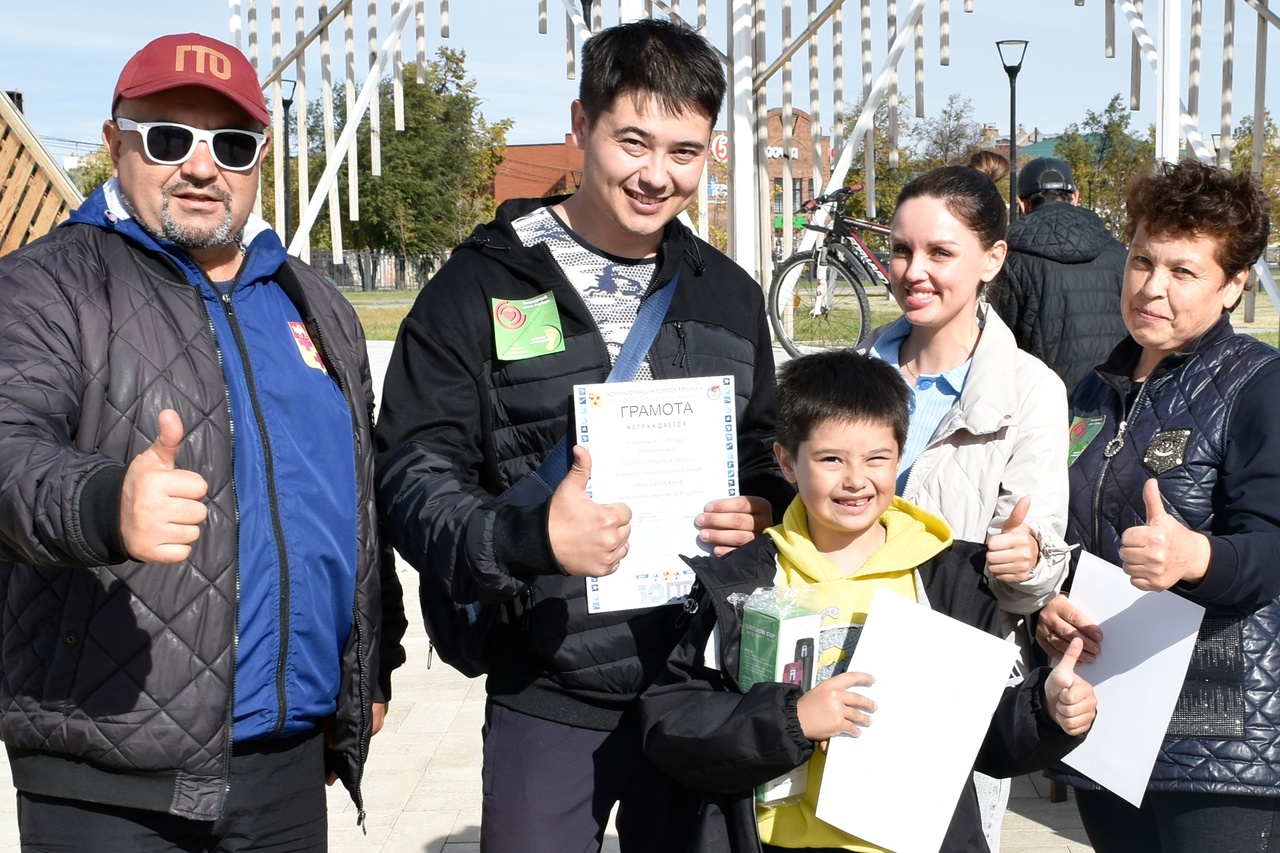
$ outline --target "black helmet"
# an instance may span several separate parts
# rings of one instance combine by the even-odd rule
[[[1044,157],[1031,160],[1023,168],[1018,178],[1018,198],[1027,198],[1039,192],[1050,190],[1059,190],[1069,193],[1075,192],[1077,188],[1070,167],[1063,161],[1055,158]]]

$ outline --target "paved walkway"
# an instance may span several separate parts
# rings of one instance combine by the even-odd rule
[[[419,614],[416,572],[402,564],[398,571],[406,593],[409,627],[405,642],[408,660],[395,676],[393,698],[385,728],[373,741],[364,788],[367,816],[365,833],[355,826],[355,808],[340,785],[329,792],[330,849],[336,853],[479,853],[480,791],[480,733],[484,704],[483,681],[467,679],[437,661],[429,670],[426,665],[428,645]],[[1035,776],[1017,779],[1004,827],[1003,853],[1092,853],[1072,803],[1049,803],[1046,781]],[[0,796],[0,853],[18,853],[13,797]],[[369,343],[374,376],[378,385],[390,354],[390,342]],[[9,785],[8,762],[0,762],[0,791]],[[604,850],[614,853],[619,849],[611,833]]]

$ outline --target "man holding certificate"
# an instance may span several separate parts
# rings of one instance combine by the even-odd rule
[[[625,503],[596,503],[587,493],[593,458],[576,440],[576,388],[612,380],[730,379],[737,493],[700,506],[689,543],[725,551],[754,539],[795,494],[773,463],[774,367],[760,288],[738,267],[675,220],[695,194],[725,90],[724,68],[706,40],[670,22],[645,20],[605,30],[583,45],[580,97],[572,105],[573,138],[585,154],[580,189],[570,197],[506,202],[493,222],[478,226],[424,290],[402,326],[388,373],[377,437],[380,502],[391,543],[423,574],[423,589],[448,591],[456,604],[479,602],[499,612],[485,645],[488,703],[485,728],[482,851],[598,850],[612,805],[621,802],[617,825],[624,848],[664,850],[685,834],[698,804],[643,760],[634,700],[661,668],[679,636],[677,605],[592,611],[585,579],[612,574],[629,551],[632,511]],[[668,442],[683,442],[681,428],[671,427]]]

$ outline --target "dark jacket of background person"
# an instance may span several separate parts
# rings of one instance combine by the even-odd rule
[[[1155,476],[1168,511],[1184,525],[1209,537],[1211,556],[1208,573],[1197,586],[1177,585],[1170,590],[1207,608],[1184,686],[1148,786],[1153,790],[1280,796],[1280,605],[1280,405],[1280,352],[1252,338],[1232,333],[1227,313],[1188,351],[1165,357],[1145,384],[1128,379],[1140,351],[1132,338],[1120,343],[1109,360],[1079,385],[1070,404],[1073,418],[1106,418],[1105,423],[1071,468],[1072,499],[1067,540],[1116,565],[1122,531],[1145,523],[1144,482]],[[1125,436],[1106,453],[1122,421],[1128,423]],[[1069,776],[1072,785],[1090,787],[1086,781]]]
[[[67,225],[0,261],[0,323],[0,447],[0,598],[3,602],[0,728],[19,790],[212,820],[220,816],[228,783],[234,693],[239,631],[242,559],[228,386],[222,359],[231,342],[215,340],[209,295],[192,284],[200,269],[166,250],[130,220],[116,221],[98,190]],[[278,287],[298,311],[328,371],[324,375],[345,397],[352,431],[355,586],[352,600],[293,602],[350,614],[350,633],[337,638],[340,653],[336,716],[329,760],[363,810],[360,791],[378,677],[380,588],[371,431],[372,388],[362,330],[350,303],[309,266],[285,255],[277,237],[264,226],[248,243],[239,286]],[[136,427],[167,406],[179,411],[186,432],[177,463],[207,478],[209,515],[187,561],[171,565],[143,564],[127,558],[119,528],[120,489],[126,463],[151,446],[154,437]],[[308,416],[304,405],[282,415],[291,424]],[[306,654],[307,640],[290,635],[294,654]],[[290,631],[285,618],[273,630]],[[278,471],[278,487],[290,487]]]
[[[800,687],[776,681],[756,684],[744,696],[737,680],[741,647],[741,618],[727,596],[775,585],[777,548],[769,536],[763,536],[719,559],[699,558],[693,561],[699,579],[685,607],[688,628],[660,677],[640,700],[647,757],[679,782],[706,793],[698,832],[682,853],[748,853],[759,849],[754,787],[795,768],[810,757],[815,746],[802,732],[797,712]],[[1045,768],[1083,741],[1063,732],[1043,705],[1044,684],[1051,670],[1043,666],[1004,691],[976,760],[976,769],[1002,778]],[[985,575],[986,548],[979,544],[960,541],[915,569],[928,607],[997,636],[1002,636],[998,606]],[[941,849],[950,853],[986,853],[989,849],[983,831],[973,780],[969,773]],[[704,666],[703,653],[717,623],[721,629],[719,671]],[[939,749],[946,749],[945,735],[938,737]]]
[[[1104,360],[1116,344],[1127,335],[1120,310],[1120,296],[1127,250],[1109,233],[1101,219],[1091,211],[1066,202],[1048,202],[1023,216],[1010,226],[1006,238],[1010,249],[1001,272],[986,297],[1014,334],[1020,348],[1040,358],[1061,377],[1069,393],[1090,369]]]
[[[521,614],[511,621],[507,607],[494,639],[505,663],[488,677],[487,689],[493,702],[524,714],[601,731],[614,729],[624,710],[660,670],[677,639],[678,606],[605,613],[588,613],[585,580],[563,574],[549,543],[546,504],[526,508],[496,498],[533,469],[567,431],[572,385],[605,381],[611,367],[606,346],[582,298],[563,275],[546,246],[524,247],[509,223],[552,199],[504,202],[492,223],[479,225],[424,290],[405,321],[386,375],[378,428],[378,494],[391,544],[420,572],[440,572],[448,578],[458,601],[517,602]],[[741,494],[767,497],[780,512],[795,494],[773,461],[774,366],[760,289],[731,260],[710,249],[677,220],[667,224],[652,290],[669,285],[678,266],[683,269],[678,289],[648,356],[654,379],[732,374],[735,385]],[[564,351],[526,360],[500,361],[494,355],[491,299],[522,300],[553,292],[563,327]]]

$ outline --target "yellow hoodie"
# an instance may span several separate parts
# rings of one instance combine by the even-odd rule
[[[778,548],[778,587],[807,583],[816,587],[819,602],[824,611],[816,664],[815,684],[845,670],[847,659],[852,653],[876,588],[884,587],[913,600],[919,601],[916,567],[945,550],[952,543],[952,532],[943,520],[897,497],[879,520],[886,530],[886,540],[853,576],[845,577],[831,561],[817,551],[810,538],[804,504],[798,496],[787,510],[782,524],[766,531]],[[785,848],[838,848],[867,853],[883,853],[883,848],[868,844],[819,820],[814,814],[826,756],[816,750],[809,762],[807,791],[797,804],[757,809],[762,842]]]

